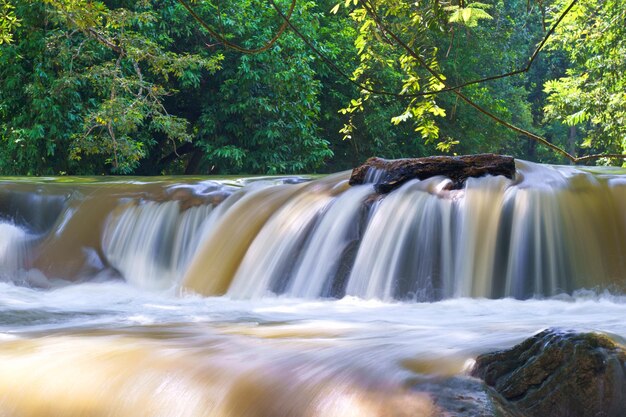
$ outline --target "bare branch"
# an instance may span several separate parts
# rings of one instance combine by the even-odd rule
[[[143,95],[143,76],[141,70],[137,61],[133,60],[132,59],[132,63],[139,80],[139,91],[137,92],[137,96],[140,97]]]

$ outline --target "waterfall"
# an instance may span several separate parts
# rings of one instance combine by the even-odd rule
[[[201,205],[182,211],[178,200],[163,203],[149,202],[133,202],[118,208],[116,213],[113,213],[105,230],[102,241],[102,248],[107,260],[130,282],[140,287],[152,289],[172,287],[188,265],[190,255],[195,250],[200,232],[214,220],[211,215],[214,208],[210,205]]]
[[[435,287],[441,287],[435,283],[440,281],[439,268],[435,265],[441,257],[441,252],[449,248],[449,242],[440,241],[442,228],[449,228],[450,217],[445,215],[449,209],[449,201],[439,199],[428,192],[430,184],[442,185],[448,180],[437,178],[424,181],[411,181],[375,205],[348,281],[346,294],[365,298],[378,298],[391,299],[398,295],[402,298],[413,292],[420,299],[434,299]]]
[[[501,177],[471,178],[463,190],[447,191],[448,179],[437,177],[422,181],[412,180],[386,196],[376,196],[371,185],[346,187],[347,174],[311,183],[300,189],[269,188],[240,200],[228,221],[208,236],[195,257],[195,270],[187,273],[184,284],[190,290],[210,295],[227,294],[234,298],[251,298],[280,293],[305,298],[352,296],[388,300],[394,299],[423,301],[454,297],[517,297],[548,296],[583,288],[608,288],[623,286],[626,275],[626,186],[619,176],[599,175],[568,167],[554,167],[518,162],[518,179],[514,181]]]
[[[138,287],[155,290],[171,288],[208,295],[227,295],[233,299],[283,295],[305,299],[355,297],[367,299],[429,301],[458,297],[521,298],[569,293],[581,288],[624,290],[626,273],[626,178],[618,172],[596,168],[593,172],[571,167],[550,166],[518,161],[515,180],[498,177],[469,178],[462,190],[449,190],[450,180],[443,177],[409,181],[387,195],[377,194],[372,185],[384,175],[376,170],[363,185],[349,186],[347,171],[303,183],[289,179],[224,182],[206,181],[182,183],[123,183],[51,186],[30,198],[32,191],[4,189],[0,209],[0,248],[0,274],[8,277],[25,268],[39,276],[85,281],[109,270]],[[39,204],[51,208],[45,216],[39,213]]]
[[[269,178],[209,180],[188,177],[151,179],[117,178],[5,181],[0,187],[0,415],[31,416],[316,416],[492,415],[505,405],[491,400],[483,384],[466,374],[478,354],[511,347],[547,327],[598,332],[623,340],[626,331],[626,176],[623,171],[540,165],[519,161],[514,179],[495,176],[468,179],[463,186],[445,177],[409,180],[383,195],[379,181],[394,181],[384,170],[368,173],[364,184],[350,186],[348,171],[302,182],[295,178]]]
[[[365,211],[364,200],[371,192],[371,187],[365,186],[357,186],[347,191],[338,197],[328,202],[327,213],[319,217],[319,223],[315,227],[307,243],[302,249],[302,254],[297,265],[294,269],[293,278],[289,280],[286,291],[291,296],[306,298],[314,298],[320,296],[333,296],[342,295],[343,282],[346,278],[341,275],[342,264],[352,263],[353,259],[352,253],[357,246],[359,239],[361,213]],[[312,280],[311,277],[320,277]],[[324,258],[324,262],[319,261]]]

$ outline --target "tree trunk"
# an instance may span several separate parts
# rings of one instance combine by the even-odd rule
[[[450,178],[452,182],[451,189],[461,189],[468,177],[480,177],[486,175],[502,175],[513,180],[515,176],[515,168],[514,157],[492,154],[479,154],[477,155],[455,156],[437,156],[420,158],[389,160],[374,157],[369,159],[362,165],[353,170],[349,183],[353,185],[368,183],[374,183],[376,191],[380,193],[388,193],[411,179],[417,179],[421,180],[440,175]]]
[[[575,155],[576,153],[576,136],[577,131],[576,126],[571,126],[569,130],[568,143],[568,151],[571,155]],[[570,161],[570,164],[572,165],[575,163],[572,161]]]

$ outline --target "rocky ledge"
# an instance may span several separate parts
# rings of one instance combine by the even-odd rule
[[[355,185],[373,182],[377,192],[383,194],[388,193],[411,179],[418,179],[422,180],[436,176],[444,176],[452,180],[450,189],[461,189],[468,177],[479,177],[487,175],[502,175],[513,180],[515,176],[515,163],[513,157],[494,154],[480,154],[476,155],[454,156],[438,156],[419,158],[388,160],[375,157],[369,159],[362,165],[353,170],[349,183]]]
[[[549,329],[534,336],[508,350],[500,351],[479,356],[471,374],[482,379],[500,395],[514,414],[531,417],[626,417],[626,352],[624,347],[604,335],[593,333],[580,333],[555,329]]]

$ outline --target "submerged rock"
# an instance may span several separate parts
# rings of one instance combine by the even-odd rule
[[[556,329],[549,329],[534,336],[508,350],[491,353],[479,356],[472,371],[472,375],[483,379],[487,385],[494,388],[513,408],[530,417],[622,417],[626,415],[626,352],[623,347],[604,335],[592,333],[578,333]]]
[[[440,379],[436,378],[430,381],[415,382],[413,389],[417,391],[428,394],[432,400],[434,405],[440,412],[438,417],[526,417],[520,413],[507,407],[506,403],[499,395],[495,395],[479,380],[465,376]]]
[[[461,189],[468,177],[479,177],[487,175],[502,175],[510,179],[515,178],[515,162],[513,157],[494,154],[479,154],[477,155],[453,156],[436,156],[420,158],[389,160],[378,158],[370,158],[362,165],[354,169],[349,181],[350,185],[354,185],[373,182],[378,193],[388,193],[411,179],[418,179],[422,180],[436,176],[445,176],[451,180],[450,189]]]

